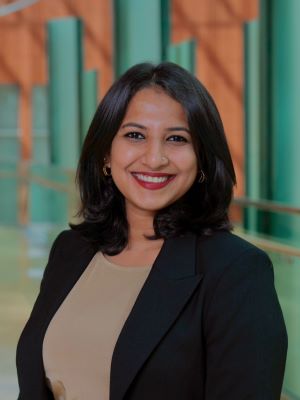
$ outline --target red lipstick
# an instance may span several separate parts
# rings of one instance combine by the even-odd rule
[[[155,190],[157,190],[162,188],[168,185],[175,177],[175,175],[168,174],[164,173],[152,172],[133,172],[132,175],[139,185],[146,189]]]

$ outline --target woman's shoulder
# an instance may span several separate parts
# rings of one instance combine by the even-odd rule
[[[96,251],[86,239],[84,239],[80,233],[71,229],[69,230],[65,230],[59,233],[53,243],[49,255],[48,261],[43,276],[41,287],[42,289],[53,277],[55,282],[55,276],[60,276],[60,280],[63,275],[68,276],[71,271],[79,270],[91,260]]]
[[[57,256],[71,258],[77,257],[81,254],[88,252],[95,252],[91,244],[78,232],[72,229],[67,229],[59,233],[53,243],[50,251],[49,260]]]
[[[66,229],[62,231],[55,237],[54,244],[59,244],[63,243],[65,244],[76,241],[77,242],[83,242],[84,240],[82,236],[78,231],[71,229]]]
[[[217,232],[210,236],[205,238],[198,238],[197,245],[198,262],[199,268],[201,268],[202,272],[217,275],[221,274],[225,271],[233,267],[234,270],[262,268],[266,266],[270,266],[271,262],[268,255],[264,251],[248,241],[237,235],[230,232]]]
[[[220,232],[204,240],[200,238],[198,245],[197,270],[203,275],[202,286],[206,307],[206,311],[211,310],[210,305],[214,304],[213,309],[219,310],[227,308],[234,310],[237,304],[252,302],[251,301],[253,294],[256,298],[256,305],[259,302],[273,302],[270,308],[278,308],[278,302],[275,291],[274,284],[274,276],[273,267],[269,257],[264,251],[251,243],[232,233]],[[257,307],[253,304],[249,309],[250,310]]]

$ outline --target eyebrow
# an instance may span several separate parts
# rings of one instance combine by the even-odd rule
[[[188,128],[179,126],[175,126],[177,127],[173,127],[167,128],[167,131],[185,131],[190,134],[190,130]]]
[[[181,126],[173,126],[175,127],[170,127],[165,130],[172,132],[177,131],[184,131],[190,134],[190,130],[188,128]],[[132,122],[129,122],[125,124],[120,128],[134,127],[145,130],[148,128],[140,124]]]
[[[134,127],[142,129],[147,129],[146,127],[137,123],[132,122],[128,122],[130,123],[127,123],[121,126],[123,127],[120,128],[133,127]]]

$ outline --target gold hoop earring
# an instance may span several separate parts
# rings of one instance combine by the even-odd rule
[[[200,171],[200,175],[198,181],[198,183],[202,183],[206,180],[206,176],[202,169]]]
[[[110,168],[106,165],[104,165],[103,168],[103,172],[104,176],[111,176],[111,172]]]

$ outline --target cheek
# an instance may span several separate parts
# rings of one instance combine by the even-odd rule
[[[184,153],[180,153],[176,158],[178,166],[179,166],[182,171],[196,176],[198,168],[197,165],[197,159],[195,154],[193,150],[191,150]]]
[[[110,161],[112,166],[125,166],[134,160],[135,156],[135,153],[132,148],[126,145],[126,144],[117,143],[114,145],[112,145],[110,157]]]

